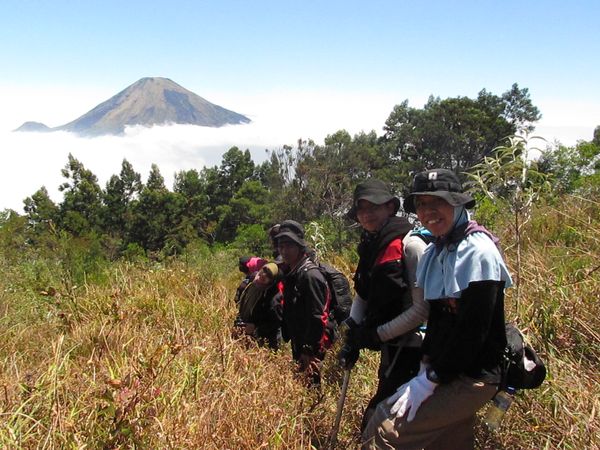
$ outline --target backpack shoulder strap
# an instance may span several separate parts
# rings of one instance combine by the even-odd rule
[[[304,273],[308,272],[310,270],[316,269],[322,274],[325,279],[327,282],[326,271],[322,266],[322,265],[313,261],[309,259],[304,263],[303,267],[301,267],[300,271]]]
[[[422,240],[427,244],[433,242],[435,238],[429,231],[424,228],[418,228],[420,229],[416,229],[411,232],[411,236],[415,236],[420,238]]]

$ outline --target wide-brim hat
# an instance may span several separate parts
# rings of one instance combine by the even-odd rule
[[[377,205],[385,204],[391,201],[394,203],[394,215],[397,213],[400,207],[400,200],[392,194],[388,186],[383,181],[376,179],[370,179],[357,185],[354,191],[352,207],[347,211],[346,216],[357,222],[357,215],[356,215],[358,204],[360,200],[365,200]]]
[[[286,238],[294,242],[298,245],[302,247],[306,247],[306,243],[304,240],[304,230],[303,226],[299,223],[295,221],[291,220],[286,220],[280,223],[279,229],[279,233],[275,235],[274,239],[277,243],[281,238]]]
[[[416,213],[415,201],[415,197],[421,195],[427,195],[436,196],[442,198],[452,206],[464,206],[467,208],[473,208],[476,202],[470,194],[463,192],[463,187],[458,177],[453,171],[445,169],[434,169],[422,172],[415,175],[411,191],[404,200],[403,209],[407,212]]]

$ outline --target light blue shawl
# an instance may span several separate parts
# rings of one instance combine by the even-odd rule
[[[505,287],[510,287],[512,283],[511,277],[498,249],[490,237],[482,232],[473,232],[456,244],[445,245],[440,249],[434,244],[430,244],[426,249],[418,264],[416,286],[424,288],[424,296],[426,300],[432,300],[448,298],[460,298],[463,290],[472,282],[492,280],[505,282]],[[460,226],[469,220],[468,213],[464,207],[455,207],[455,220],[454,227]]]

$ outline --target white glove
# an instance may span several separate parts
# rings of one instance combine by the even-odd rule
[[[423,402],[432,395],[435,389],[438,385],[428,379],[424,371],[398,388],[397,392],[388,398],[385,403],[392,406],[389,412],[399,418],[403,417],[408,410],[407,422],[411,422],[414,418],[418,409]]]

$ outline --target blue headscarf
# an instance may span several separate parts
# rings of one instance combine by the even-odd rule
[[[476,231],[455,242],[449,242],[445,243],[443,238],[434,244],[430,244],[426,249],[418,264],[416,285],[424,289],[424,296],[426,300],[434,300],[448,298],[460,298],[463,290],[467,288],[469,283],[479,281],[505,281],[505,287],[510,287],[512,282],[509,272],[495,243],[487,233]],[[454,223],[453,230],[469,222],[469,215],[464,206],[456,206],[454,210]]]

